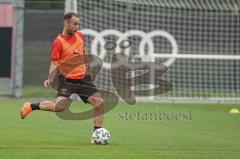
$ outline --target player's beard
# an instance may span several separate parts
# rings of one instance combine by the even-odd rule
[[[69,36],[70,35],[74,35],[75,33],[75,31],[70,29],[68,31]]]

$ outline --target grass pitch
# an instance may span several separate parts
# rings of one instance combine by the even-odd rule
[[[231,107],[240,108],[239,105],[203,104],[173,104],[143,103],[130,106],[124,103],[119,103],[117,107],[105,115],[105,120],[104,127],[110,131],[112,137],[109,145],[91,145],[90,140],[92,132],[92,120],[76,121],[68,121],[60,119],[57,115],[51,112],[35,111],[30,116],[23,120],[20,117],[20,108],[24,100],[37,101],[43,100],[39,98],[32,99],[31,98],[18,100],[14,99],[0,99],[0,158],[8,159],[26,159],[30,158],[39,159],[49,158],[54,159],[74,159],[76,158],[91,159],[95,158],[100,159],[112,158],[117,159],[130,158],[143,159],[149,158],[178,159],[237,159],[240,155],[240,115],[233,115],[228,113]],[[88,105],[75,102],[70,109],[74,112],[79,112],[92,108]]]

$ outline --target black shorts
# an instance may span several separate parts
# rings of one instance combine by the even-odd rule
[[[78,94],[81,99],[83,102],[88,103],[87,101],[88,97],[92,95],[93,93],[97,92],[97,90],[96,86],[91,79],[91,77],[87,75],[82,79],[71,79],[65,78],[61,75],[60,74],[59,79],[58,90],[57,97],[61,96],[69,98],[73,93]]]

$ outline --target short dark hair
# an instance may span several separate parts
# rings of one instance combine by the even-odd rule
[[[68,20],[72,18],[72,16],[78,17],[80,16],[76,13],[72,12],[69,12],[64,15],[64,20]]]

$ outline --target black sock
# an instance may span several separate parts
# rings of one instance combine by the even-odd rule
[[[97,128],[98,129],[103,127],[95,126],[94,127],[94,132]]]
[[[39,108],[40,103],[31,103],[30,106],[31,104],[31,109],[34,110],[40,110],[40,106]]]

